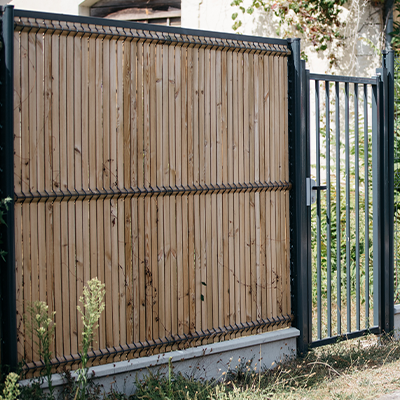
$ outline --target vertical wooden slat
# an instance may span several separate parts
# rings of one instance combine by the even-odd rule
[[[283,261],[284,280],[283,283],[283,314],[290,314],[290,275],[289,266],[290,237],[289,216],[290,218],[289,209],[289,192],[285,191],[283,194],[283,210],[284,208],[283,217],[282,236],[284,256]],[[288,139],[288,132],[287,87],[287,63],[284,59],[280,61],[281,63],[281,76],[280,78],[282,86],[281,93],[281,101],[282,135],[281,148],[282,156],[281,154],[282,162],[282,181],[289,182]]]
[[[132,316],[128,312],[130,302],[129,298],[130,284],[130,279],[132,272],[132,214],[131,201],[127,198],[124,202],[124,269],[119,271],[120,279],[119,279],[120,317],[120,329],[118,343],[114,337],[114,342],[120,344],[127,342],[127,326]],[[131,185],[131,159],[132,155],[131,144],[131,74],[131,56],[130,52],[131,48],[129,39],[122,42],[123,48],[123,55],[122,78],[123,92],[122,94],[123,102],[123,180],[124,188],[129,188]]]
[[[222,59],[221,50],[219,49],[216,53],[215,68],[216,78],[215,76],[216,98],[216,153],[217,172],[216,181],[218,186],[222,186],[223,176],[223,168],[226,168],[225,156],[223,152],[224,138],[223,126],[222,101],[222,80],[225,78],[222,75]],[[218,237],[217,248],[217,257],[215,267],[217,271],[218,289],[217,305],[218,309],[218,326],[221,327],[224,325],[224,272],[225,268],[224,259],[224,242],[223,219],[223,194],[220,194],[215,195],[217,204],[217,214],[218,224],[217,233]]]
[[[211,278],[210,282],[212,286],[212,301],[210,301],[210,307],[212,315],[212,323],[211,327],[218,327],[219,316],[218,293],[218,236],[218,229],[217,198],[217,194],[213,193],[208,197],[210,198],[211,214],[210,218],[211,232],[211,236],[209,236],[211,255],[211,262],[207,266],[211,270],[209,275]],[[211,174],[210,179],[210,184],[214,186],[217,180],[217,126],[216,113],[217,109],[216,96],[216,56],[215,51],[213,48],[210,52],[210,62],[209,66],[210,72],[210,136],[209,144],[210,154],[210,170]]]
[[[182,196],[175,196],[176,208],[176,260],[177,300],[177,333],[182,336],[184,329],[184,276],[183,272],[184,268],[183,259],[183,213],[182,203],[186,201],[186,197],[183,201]],[[174,131],[176,149],[175,156],[176,186],[181,189],[182,185],[182,151],[183,147],[182,138],[182,103],[182,88],[181,75],[182,71],[181,54],[181,48],[177,47],[175,50],[175,75],[174,79],[175,83],[174,96],[175,126],[175,133]]]
[[[124,185],[124,163],[125,159],[124,138],[124,72],[123,45],[123,41],[119,39],[116,43],[116,71],[117,81],[116,106],[116,162],[117,174],[116,172],[117,187],[121,189]],[[126,327],[125,300],[125,273],[126,269],[125,260],[125,200],[119,197],[117,202],[118,258],[118,267],[114,274],[118,276],[118,290],[113,296],[114,301],[118,301],[118,311],[119,319],[115,319],[118,329],[116,327],[114,336],[120,336],[120,332],[124,330],[123,327]]]
[[[119,275],[117,272],[119,269],[119,256],[118,233],[118,228],[120,224],[120,214],[118,212],[119,199],[113,198],[110,203],[111,225],[110,229],[111,239],[111,289],[108,298],[106,292],[106,300],[112,308],[112,322],[110,321],[112,328],[112,335],[113,339],[119,337],[119,323],[120,319],[119,304],[117,300],[119,296]],[[109,83],[110,99],[110,110],[109,114],[110,124],[110,184],[112,190],[117,189],[118,185],[117,150],[118,143],[117,140],[117,108],[119,104],[115,101],[117,90],[117,39],[111,39],[109,43],[109,73],[110,79]],[[107,287],[108,278],[106,279],[106,291]],[[129,325],[129,318],[127,322]]]
[[[259,195],[260,230],[259,243],[259,270],[258,293],[257,297],[258,309],[257,313],[261,318],[265,318],[266,314],[266,277],[265,230],[266,221],[265,218],[265,191],[261,191]],[[259,84],[258,99],[258,118],[259,152],[259,179],[261,183],[265,183],[265,138],[264,125],[265,121],[264,98],[264,59],[262,53],[258,55],[258,80],[255,79],[255,85]]]
[[[128,344],[132,339],[135,344],[139,339],[139,281],[138,277],[139,269],[138,228],[138,203],[137,198],[131,198],[132,219],[131,223],[132,231],[132,282],[130,287],[128,282],[126,303],[127,305],[127,313],[132,319],[132,324],[127,317],[127,338]],[[137,188],[138,182],[138,166],[137,161],[138,153],[137,130],[137,47],[135,41],[130,42],[131,70],[130,90],[131,96],[130,102],[131,124],[131,186]]]
[[[205,117],[203,120],[203,115],[205,116],[205,55],[205,50],[201,47],[199,50],[199,68],[198,72],[199,80],[199,113],[198,117],[199,131],[199,160],[200,186],[205,187],[205,136]],[[207,272],[206,268],[207,260],[206,225],[206,196],[202,194],[200,196],[200,241],[201,245],[200,249],[201,277],[201,317],[202,321],[201,325],[201,329],[207,329],[207,303],[208,299],[207,294]]]
[[[102,106],[103,106],[102,91],[103,65],[103,38],[100,36],[96,38],[96,56],[95,79],[96,89],[95,87],[96,99],[95,109],[96,119],[96,189],[99,190],[104,187],[103,176],[103,158],[104,154],[103,147],[104,132]],[[97,208],[97,248],[98,254],[97,277],[104,284],[105,255],[104,248],[104,200],[99,198],[96,202]],[[105,318],[99,319],[98,338],[98,346],[101,348],[105,348]]]
[[[187,47],[181,47],[180,52],[181,74],[180,72],[181,84],[181,140],[182,144],[181,153],[181,163],[182,167],[181,180],[181,185],[186,188],[188,184],[188,80]],[[182,266],[183,270],[182,274],[183,278],[183,300],[183,318],[182,322],[183,326],[183,333],[188,334],[189,332],[190,318],[190,303],[189,282],[191,275],[190,269],[192,266],[188,257],[189,252],[188,233],[189,229],[188,222],[189,218],[188,213],[188,208],[189,196],[182,197]]]
[[[253,56],[254,76],[253,84],[254,98],[254,141],[253,145],[254,151],[254,180],[256,183],[260,182],[260,103],[260,92],[262,92],[262,81],[260,80],[259,69],[259,58],[258,54],[254,54]],[[254,262],[255,266],[255,274],[253,278],[255,293],[252,293],[253,297],[253,303],[256,309],[252,311],[253,318],[257,320],[261,318],[261,288],[260,265],[260,240],[261,234],[260,217],[260,193],[256,192],[254,195],[255,223],[255,241],[254,245],[255,258]]]
[[[75,182],[75,190],[83,190],[82,178],[83,176],[83,164],[87,162],[87,158],[83,159],[83,140],[82,136],[83,120],[83,103],[82,88],[85,82],[83,63],[86,54],[84,50],[87,43],[86,39],[79,35],[74,37],[74,67],[73,71],[74,81],[74,131],[75,135],[74,146]],[[76,214],[75,212],[76,258],[76,287],[75,312],[77,323],[77,329],[76,333],[77,345],[81,342],[82,328],[82,321],[76,310],[76,306],[83,292],[85,263],[84,262],[84,241],[88,240],[84,233],[84,229],[83,225],[86,225],[84,210],[83,201],[77,201],[75,205]]]
[[[176,152],[175,129],[175,75],[175,61],[174,63],[175,49],[171,45],[168,50],[169,52],[169,64],[168,68],[169,84],[168,100],[169,144],[169,185],[173,188],[176,184]],[[172,196],[170,199],[170,235],[171,239],[170,244],[170,265],[171,287],[171,329],[173,334],[177,334],[177,310],[178,306],[177,301],[177,242],[176,209],[176,200]]]
[[[270,65],[269,75],[270,83],[270,150],[269,154],[270,158],[270,167],[271,181],[273,182],[277,179],[276,174],[276,154],[275,150],[276,136],[276,126],[275,111],[276,107],[275,76],[275,69],[274,56],[269,59]],[[270,213],[271,211],[271,228],[270,232],[271,248],[271,278],[272,312],[273,316],[277,316],[277,255],[276,216],[276,192],[271,192]]]
[[[163,111],[163,54],[163,45],[157,45],[156,50],[156,101],[157,123],[156,129],[157,143],[157,187],[163,187],[164,172],[163,169],[164,166],[163,161],[164,152],[163,143],[163,126],[164,122]],[[158,322],[158,331],[160,337],[166,337],[165,322],[165,304],[166,306],[165,293],[166,289],[165,284],[165,267],[164,260],[165,256],[164,245],[164,198],[161,196],[157,199],[158,203],[158,277],[159,281],[158,302],[157,314]]]
[[[60,119],[59,109],[59,36],[53,34],[52,39],[52,130],[52,160],[53,172],[52,187],[53,191],[60,191],[60,151],[59,144],[60,140],[59,131],[59,117]],[[54,269],[54,293],[62,293],[61,284],[61,246],[60,217],[61,209],[59,201],[54,201],[53,206],[54,238],[54,257],[53,261]],[[56,312],[55,317],[56,326],[55,331],[56,346],[55,347],[56,356],[63,356],[62,304],[62,295],[55,296],[54,311]]]
[[[195,79],[194,74],[194,61],[193,57],[198,52],[189,46],[187,49],[187,110],[187,145],[188,177],[187,181],[189,186],[193,187],[194,181],[194,153],[195,149],[194,134],[194,121],[195,123],[194,115],[195,111],[194,104],[195,93],[194,92]],[[194,231],[195,227],[194,208],[194,196],[189,194],[188,201],[188,240],[189,244],[188,255],[189,281],[189,311],[190,315],[189,320],[189,332],[195,331],[196,325],[196,279],[195,242]]]
[[[256,254],[256,245],[255,240],[256,226],[255,193],[250,191],[249,196],[250,233],[250,268],[248,268],[250,272],[250,277],[248,290],[250,295],[250,305],[249,309],[252,321],[256,320],[257,292],[256,282],[257,273],[256,269],[257,265]],[[255,100],[256,94],[254,86],[254,54],[252,53],[248,56],[249,62],[249,71],[248,90],[249,98],[248,102],[249,106],[249,158],[249,182],[252,183],[255,181],[255,165],[258,160],[256,155],[255,140]]]
[[[111,201],[105,198],[104,203],[104,281],[106,293],[105,294],[105,312],[102,317],[105,317],[106,329],[106,333],[105,343],[106,347],[110,347],[118,343],[118,337],[114,338],[113,335],[112,312],[112,250],[111,226],[112,222],[111,205]],[[102,73],[103,97],[103,153],[102,157],[103,163],[103,186],[105,190],[110,190],[111,186],[111,167],[110,162],[111,158],[110,149],[110,102],[110,79],[114,79],[114,76],[110,76],[110,42],[109,38],[105,38],[103,42],[103,53],[102,64],[103,68]]]
[[[240,317],[240,240],[239,223],[240,219],[239,200],[239,194],[236,192],[230,194],[229,213],[229,231],[230,233],[229,246],[230,251],[229,256],[229,267],[230,281],[229,285],[230,291],[230,324],[235,323],[238,314]],[[238,147],[238,106],[237,99],[238,91],[237,52],[228,52],[227,56],[228,70],[228,161],[229,165],[228,174],[228,178],[229,182],[238,183],[239,178]],[[236,210],[237,218],[233,218]]]
[[[22,128],[21,113],[22,106],[21,101],[21,83],[22,61],[24,50],[20,48],[20,32],[14,32],[14,153],[14,180],[15,192],[21,193],[22,189],[22,155],[21,150],[22,140],[21,126]],[[17,346],[18,362],[22,361],[24,357],[24,339],[25,333],[23,317],[24,311],[24,298],[23,275],[23,260],[22,256],[23,252],[22,245],[23,247],[22,238],[23,234],[22,221],[22,205],[17,203],[14,207],[15,223],[14,221],[15,233],[15,251],[16,285],[16,299],[17,321]]]
[[[68,193],[68,152],[67,129],[67,116],[65,111],[67,107],[67,63],[66,59],[67,55],[67,33],[60,34],[60,75],[59,94],[60,98],[59,102],[60,112],[59,120],[60,124],[60,176],[61,180],[60,188],[62,192]],[[61,264],[60,264],[62,280],[62,299],[63,347],[63,354],[70,354],[71,344],[71,340],[69,327],[70,321],[70,301],[69,296],[70,284],[69,280],[70,276],[69,265],[69,247],[68,243],[69,239],[68,232],[69,228],[68,217],[68,206],[67,201],[61,201]]]
[[[271,256],[271,210],[270,206],[271,202],[271,192],[269,191],[265,193],[265,238],[265,264],[266,278],[265,282],[266,290],[265,289],[266,314],[267,318],[272,317],[272,279]],[[264,114],[265,118],[264,129],[265,144],[264,151],[265,157],[264,176],[266,182],[270,182],[271,178],[270,173],[270,100],[270,61],[269,63],[270,56],[264,56],[264,68],[263,72],[264,76],[264,91],[263,95],[264,99]]]
[[[89,143],[89,189],[93,191],[96,189],[96,171],[96,102],[96,82],[95,78],[96,64],[96,37],[91,36],[88,43],[89,49],[88,76],[88,98],[89,106],[88,113],[89,117],[88,121]],[[97,209],[96,200],[90,200],[89,206],[90,240],[90,279],[98,276],[98,272],[97,268],[98,264],[97,237]],[[98,340],[98,336],[96,334],[96,340]]]
[[[151,295],[150,300],[152,308],[152,313],[151,317],[152,321],[152,327],[151,338],[159,338],[158,315],[158,300],[159,287],[158,272],[158,262],[157,257],[158,253],[157,214],[157,197],[150,197],[151,207],[151,233],[152,237],[151,256],[151,274],[150,278],[151,284]],[[151,165],[150,180],[150,185],[153,187],[157,187],[157,165],[155,161],[157,158],[157,122],[156,83],[155,79],[156,71],[156,46],[153,42],[150,46],[150,161]]]
[[[67,59],[72,62],[72,68],[67,68],[66,80],[66,133],[67,137],[66,141],[67,149],[67,189],[70,193],[75,191],[75,146],[74,127],[75,123],[74,118],[74,104],[75,100],[74,91],[74,36],[68,36],[66,40],[66,51]],[[69,297],[69,308],[70,318],[69,333],[71,344],[70,353],[75,355],[78,351],[77,324],[77,316],[76,307],[77,303],[76,270],[76,256],[75,215],[76,215],[74,202],[69,201],[67,205],[68,211],[68,263]]]
[[[212,194],[205,194],[205,253],[204,264],[206,275],[205,281],[206,283],[206,295],[205,299],[206,313],[206,317],[205,321],[207,328],[211,328],[213,325],[213,285],[212,281],[213,277],[212,272],[213,268],[212,249]],[[205,120],[204,125],[204,181],[206,186],[211,187],[211,122],[211,76],[210,53],[210,49],[204,49],[204,116]]]
[[[150,130],[150,62],[149,43],[145,42],[143,45],[143,112],[144,134],[143,145],[144,167],[144,186],[149,187],[151,177],[150,174]],[[144,198],[145,216],[145,234],[144,241],[145,251],[144,255],[145,291],[145,322],[144,320],[146,330],[145,337],[147,339],[151,339],[152,331],[152,303],[151,299],[152,295],[151,276],[151,215],[150,198]]]
[[[240,262],[239,266],[240,270],[240,293],[240,315],[237,316],[237,322],[245,322],[247,318],[246,315],[246,294],[247,290],[246,283],[246,265],[249,265],[246,260],[246,255],[247,251],[246,246],[246,225],[248,221],[245,215],[245,202],[246,198],[245,194],[239,194],[240,236]],[[244,79],[244,57],[243,53],[238,53],[238,122],[238,140],[239,144],[238,147],[239,177],[238,179],[239,183],[245,183],[245,179],[244,134],[244,129],[248,129],[244,122]]]
[[[169,99],[169,51],[168,46],[163,46],[163,68],[162,72],[163,98],[163,110],[162,114],[163,126],[163,141],[162,146],[163,150],[163,183],[164,187],[168,187],[170,184],[170,175],[169,170],[170,166],[169,159],[169,101],[166,100]],[[165,267],[164,271],[165,287],[165,326],[166,336],[171,336],[171,308],[167,305],[171,304],[171,260],[170,207],[170,197],[165,195],[164,200],[164,263]]]
[[[196,48],[192,48],[193,72],[193,167],[194,185],[199,188],[200,180],[200,142],[199,127],[200,123],[199,119],[200,111],[200,104],[199,82],[200,84],[199,67],[200,49]],[[200,195],[194,195],[194,226],[195,248],[195,299],[196,303],[195,310],[195,328],[199,331],[202,327],[202,304],[203,286],[201,282],[202,277],[201,272],[201,239],[200,206]]]
[[[275,232],[276,262],[276,299],[277,303],[275,316],[282,313],[282,258],[281,233],[281,192],[275,192],[276,199],[275,208],[276,212],[275,221]],[[274,117],[275,121],[274,143],[275,161],[275,175],[274,180],[279,182],[280,178],[281,162],[281,154],[280,150],[281,132],[280,109],[280,95],[279,68],[279,58],[274,56],[274,103],[275,113]]]
[[[244,181],[247,185],[250,181],[250,117],[251,104],[249,104],[250,98],[249,88],[250,84],[250,70],[251,61],[248,59],[251,57],[248,53],[244,53],[243,58],[243,122],[244,126],[243,131],[243,147],[244,169]],[[250,207],[250,194],[245,191],[244,198],[244,227],[245,265],[245,275],[245,279],[243,282],[245,286],[245,303],[246,319],[243,321],[251,321],[251,237],[250,226],[251,222]]]
[[[231,119],[232,105],[231,101],[232,97],[232,52],[223,51],[221,55],[221,128],[223,160],[222,175],[222,182],[226,187],[229,182],[228,175],[230,170],[233,177],[232,150],[232,132]],[[231,308],[230,304],[234,305],[234,283],[232,286],[234,266],[231,270],[231,264],[234,260],[233,233],[233,220],[230,220],[231,205],[233,215],[233,195],[229,193],[222,196],[223,217],[223,304],[223,325],[228,326],[230,322],[230,313]],[[230,301],[230,291],[233,291],[233,302]]]
[[[89,186],[89,88],[88,84],[89,80],[89,62],[88,35],[84,35],[82,38],[82,87],[81,91],[82,101],[82,164],[82,188],[86,191]],[[83,210],[82,218],[83,232],[83,278],[82,287],[78,292],[80,297],[83,290],[83,287],[90,278],[90,231],[90,222],[89,218],[90,212],[89,200],[85,199],[82,206]],[[80,315],[77,319],[81,320]],[[79,340],[81,340],[81,336],[79,336]]]
[[[45,148],[44,125],[44,96],[44,45],[43,32],[39,31],[36,36],[36,80],[37,84],[36,109],[37,113],[36,117],[37,129],[37,149],[38,153],[37,164],[37,188],[39,192],[43,192],[45,188],[45,162],[44,158]],[[38,231],[37,235],[38,239],[38,269],[39,291],[39,300],[47,302],[46,293],[46,241],[45,208],[45,203],[40,201],[37,205],[38,211]]]
[[[36,33],[33,31],[28,34],[28,54],[29,64],[28,68],[29,90],[28,100],[29,118],[29,192],[33,193],[37,192],[37,159],[38,155],[37,144],[37,138],[38,134],[36,124],[37,88],[36,73],[37,69],[36,58]],[[30,277],[31,281],[31,298],[32,304],[39,299],[39,277],[38,254],[38,208],[36,203],[30,203],[30,253],[31,273]],[[33,356],[35,360],[38,355],[38,347],[35,339],[33,342]]]

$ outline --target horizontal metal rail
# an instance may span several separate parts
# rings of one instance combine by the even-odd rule
[[[376,82],[377,84],[376,78],[369,78],[357,77],[329,75],[321,74],[315,74],[311,73],[309,74],[310,80],[321,81],[333,82],[344,83],[352,83],[365,84],[376,85]]]
[[[371,334],[381,334],[380,330],[378,326],[375,326],[370,328],[357,331],[353,331],[353,332],[336,336],[333,336],[326,338],[314,341],[310,344],[310,348],[314,348],[319,347],[330,344],[333,344],[342,341],[353,339]]]
[[[159,42],[169,42],[184,45],[206,46],[215,48],[222,47],[229,49],[237,49],[245,51],[260,51],[285,56],[290,54],[287,40],[266,38],[254,36],[249,36],[207,31],[203,31],[181,28],[169,27],[125,21],[115,21],[101,18],[54,14],[20,10],[15,10],[15,30],[36,30],[51,31],[58,35],[62,33],[103,36],[108,36],[141,40],[155,40]]]
[[[184,334],[150,340],[133,344],[128,344],[116,346],[102,350],[91,351],[87,355],[89,361],[113,358],[125,354],[132,356],[139,356],[143,352],[151,351],[155,349],[163,349],[163,351],[169,351],[172,347],[185,348],[190,347],[190,343],[224,337],[241,332],[247,332],[251,333],[256,330],[268,327],[281,326],[294,320],[294,315],[282,315],[279,316],[242,323],[198,331],[191,334]],[[72,365],[81,362],[81,354],[77,354],[55,358],[51,361],[51,365],[56,368],[67,364]],[[45,366],[43,360],[42,361],[26,364],[22,367],[26,372],[43,369]],[[202,345],[198,343],[195,345]]]
[[[160,187],[153,188],[151,187],[135,187],[120,189],[99,189],[86,191],[82,189],[73,192],[69,191],[65,192],[61,191],[53,192],[39,192],[26,194],[24,193],[14,193],[14,201],[17,203],[30,202],[43,202],[60,200],[83,200],[87,199],[94,200],[100,199],[123,198],[154,196],[173,196],[211,194],[218,194],[234,192],[239,193],[251,192],[282,191],[287,191],[292,188],[292,184],[286,181],[282,182],[261,182],[229,184],[210,184],[186,186]]]

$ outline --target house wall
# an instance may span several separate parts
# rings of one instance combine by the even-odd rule
[[[379,55],[382,32],[382,12],[381,8],[373,6],[371,1],[355,0],[348,2],[342,11],[342,17],[346,22],[347,26],[345,32],[347,38],[345,47],[338,48],[334,45],[324,53],[315,51],[310,47],[306,47],[303,39],[302,46],[308,58],[307,66],[313,73],[332,73],[346,75],[364,76],[369,77],[375,73],[375,68],[380,67],[380,59]],[[277,37],[278,21],[273,15],[257,10],[251,15],[241,13],[239,9],[230,5],[231,0],[183,0],[182,5],[182,27],[227,32],[234,32],[232,28],[233,23],[232,14],[238,12],[242,22],[239,32],[243,34],[271,37]],[[329,61],[326,55],[333,52],[339,60],[336,67],[330,68]],[[294,30],[287,29],[285,33],[287,37],[296,37],[300,34]],[[245,0],[244,7],[252,1]]]
[[[69,14],[76,15],[89,15],[89,10],[90,6],[94,4],[98,0],[69,0],[65,1],[59,0],[11,0],[13,1],[5,0],[0,0],[0,5],[8,5],[6,4],[14,5],[15,8],[20,9],[53,13]]]

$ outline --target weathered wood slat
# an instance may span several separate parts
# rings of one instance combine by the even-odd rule
[[[217,47],[189,47],[127,37],[97,34],[62,32],[56,35],[33,31],[15,33],[15,113],[15,192],[25,196],[49,194],[47,201],[22,201],[15,204],[16,259],[19,357],[30,362],[38,359],[38,350],[27,334],[22,315],[26,313],[29,302],[39,299],[47,302],[56,313],[55,355],[61,357],[79,352],[82,324],[76,308],[86,282],[96,276],[106,284],[105,309],[95,336],[95,349],[112,349],[122,345],[156,340],[290,313],[289,234],[289,195],[287,190],[264,190],[266,182],[288,182],[287,67],[285,57]],[[239,184],[265,185],[255,191],[232,189]],[[130,194],[144,188],[149,191],[138,196]],[[102,195],[92,196],[99,189]]]

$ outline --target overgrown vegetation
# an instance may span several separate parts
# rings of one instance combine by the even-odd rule
[[[328,48],[328,44],[337,39],[339,46],[344,34],[340,31],[343,25],[339,17],[341,10],[340,6],[346,3],[346,0],[317,0],[301,1],[291,0],[287,1],[263,0],[252,0],[251,4],[246,8],[243,5],[244,0],[235,0],[230,4],[237,7],[242,14],[246,13],[251,15],[257,9],[261,9],[267,12],[271,12],[278,18],[279,24],[278,36],[282,36],[281,29],[289,26],[295,28],[295,30],[304,35],[307,41],[312,44],[317,51],[323,51]],[[235,22],[233,26],[233,30],[238,30],[242,24],[238,12],[234,12],[232,18]]]

